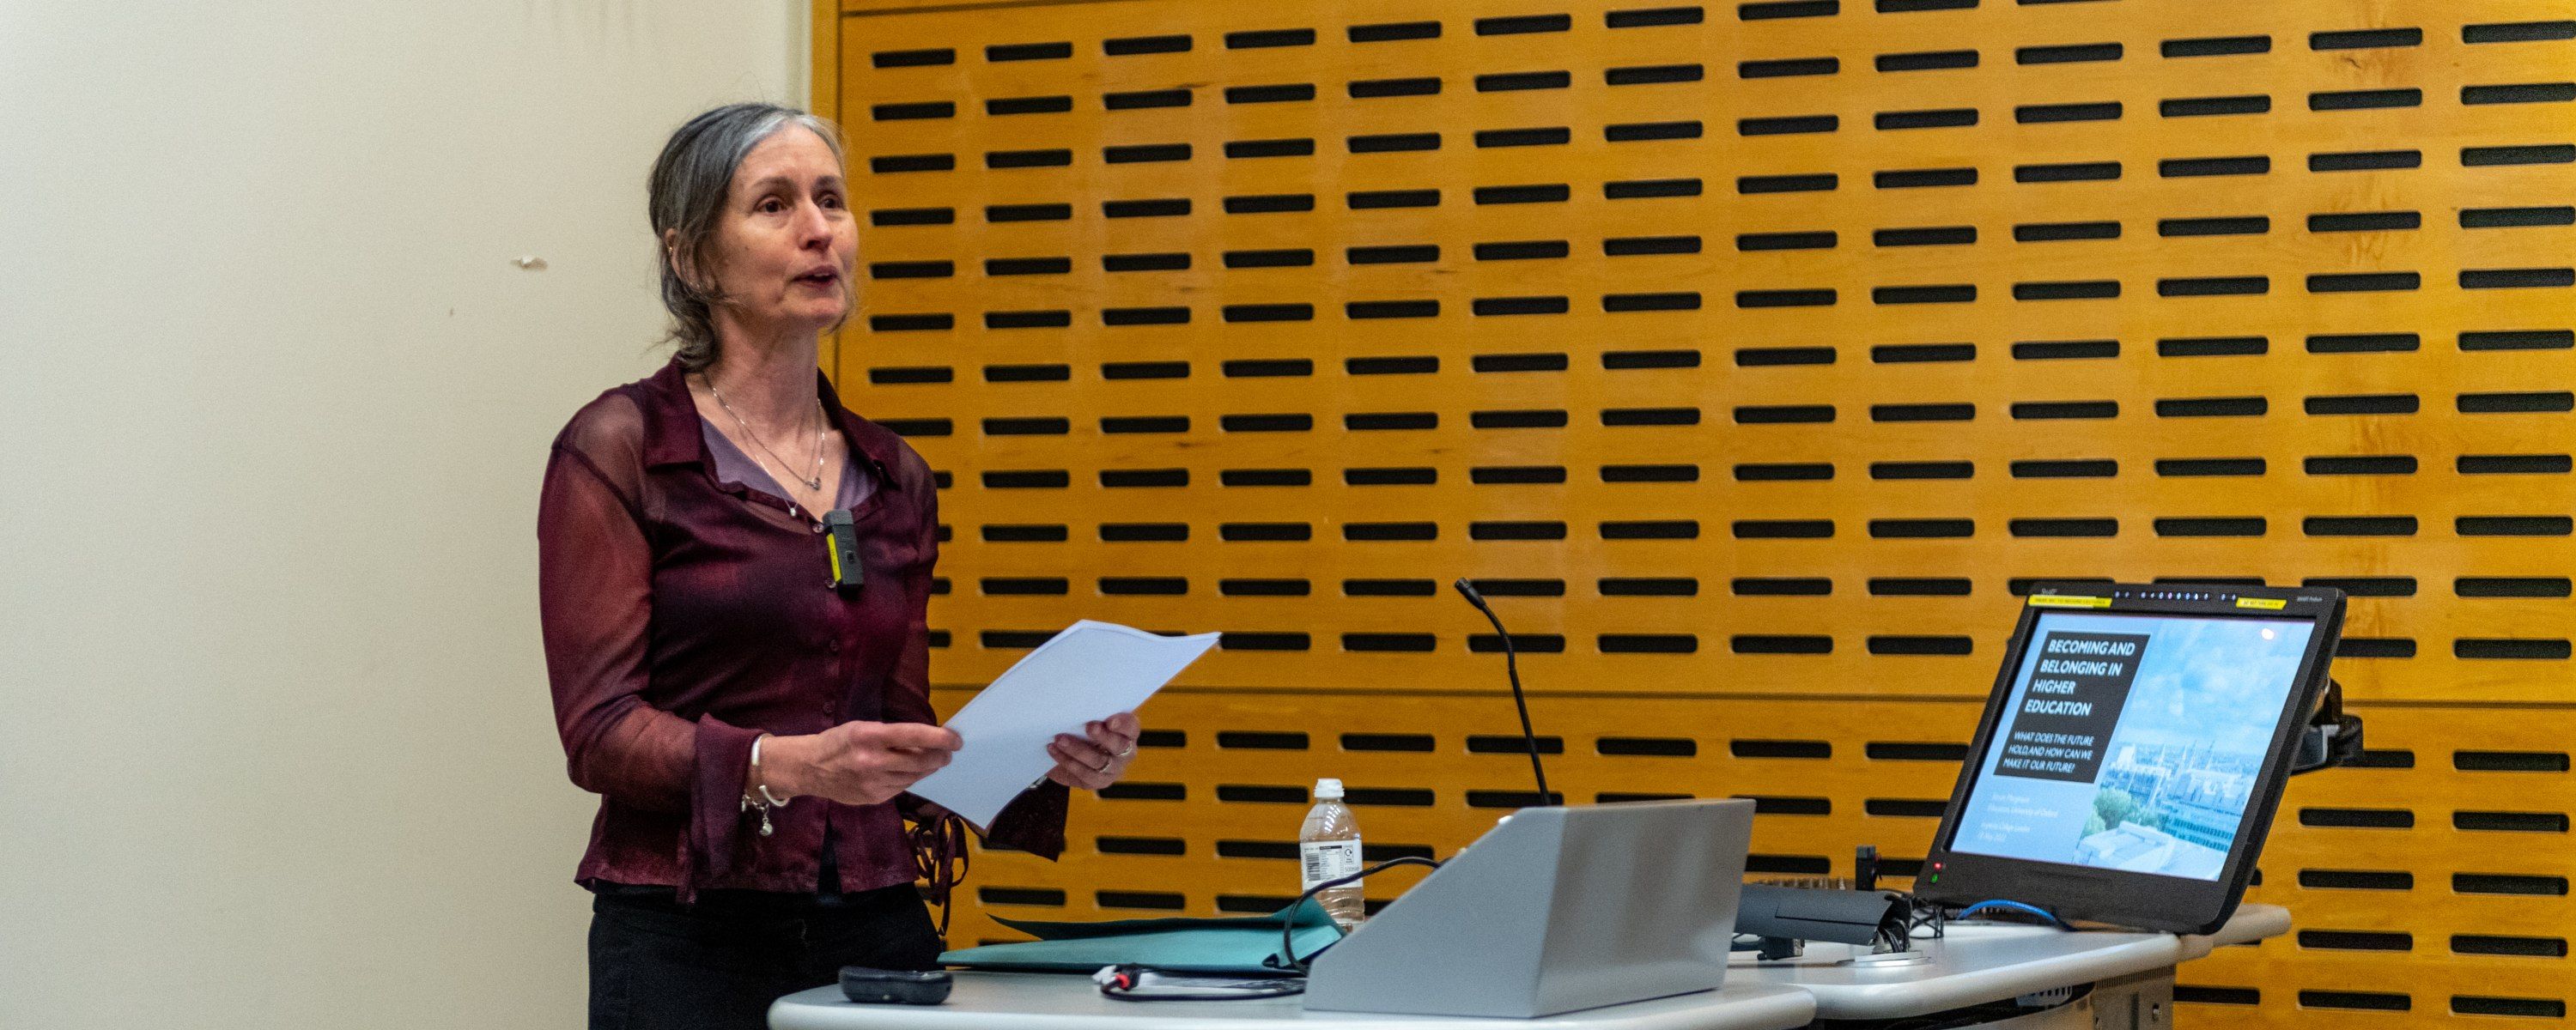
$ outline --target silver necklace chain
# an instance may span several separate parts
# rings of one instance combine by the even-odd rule
[[[763,440],[740,414],[731,407],[710,376],[702,376],[719,405],[737,424],[749,438],[779,464],[781,473],[806,485],[808,489],[819,492],[822,486],[822,465],[824,454],[824,436],[828,422],[827,418],[817,423],[814,469],[812,477],[799,477],[794,475],[788,462]],[[816,410],[821,414],[821,404],[818,397]]]

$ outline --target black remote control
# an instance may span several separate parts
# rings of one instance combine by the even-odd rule
[[[898,971],[846,965],[840,972],[840,985],[845,996],[852,1002],[930,1005],[942,1004],[951,992],[952,976],[946,971]]]

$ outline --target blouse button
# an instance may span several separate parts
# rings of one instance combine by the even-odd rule
[[[810,526],[811,532],[819,534],[826,532],[826,527],[820,524],[814,524]]]
[[[842,643],[838,640],[834,640],[829,643],[828,648],[829,652],[836,654],[842,651]]]

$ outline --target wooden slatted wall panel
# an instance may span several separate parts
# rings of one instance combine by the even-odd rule
[[[1853,844],[1920,855],[2026,580],[2053,577],[2334,583],[2356,594],[2338,672],[2370,722],[2373,765],[2296,781],[2254,897],[2292,907],[2301,933],[2190,966],[2184,1018],[2208,1025],[2366,1025],[2565,1020],[2576,709],[2569,659],[2576,141],[2576,24],[2562,1],[1809,0],[1682,6],[1619,2],[1130,2],[919,6],[849,0],[836,17],[832,105],[848,128],[869,283],[833,370],[854,407],[905,432],[945,475],[946,589],[934,605],[943,710],[1076,616],[1229,637],[1146,713],[1156,733],[1129,786],[1076,804],[1075,852],[1059,865],[981,853],[961,938],[1000,937],[983,914],[1071,917],[1261,910],[1293,890],[1292,839],[1314,776],[1351,781],[1374,852],[1449,854],[1527,794],[1491,632],[1441,584],[1475,575],[1513,625],[1560,783],[1578,801],[1646,795],[1758,796],[1757,870],[1847,874]]]

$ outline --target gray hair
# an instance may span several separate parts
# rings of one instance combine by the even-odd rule
[[[718,344],[712,321],[712,308],[722,300],[711,273],[710,254],[733,177],[743,161],[758,144],[792,124],[814,132],[842,159],[843,153],[839,132],[831,122],[801,110],[767,103],[739,103],[712,109],[691,119],[672,134],[655,163],[648,181],[649,216],[659,258],[661,296],[675,323],[668,337],[678,343],[677,359],[685,370],[700,371],[716,361]],[[676,231],[675,246],[663,245],[665,235]]]

